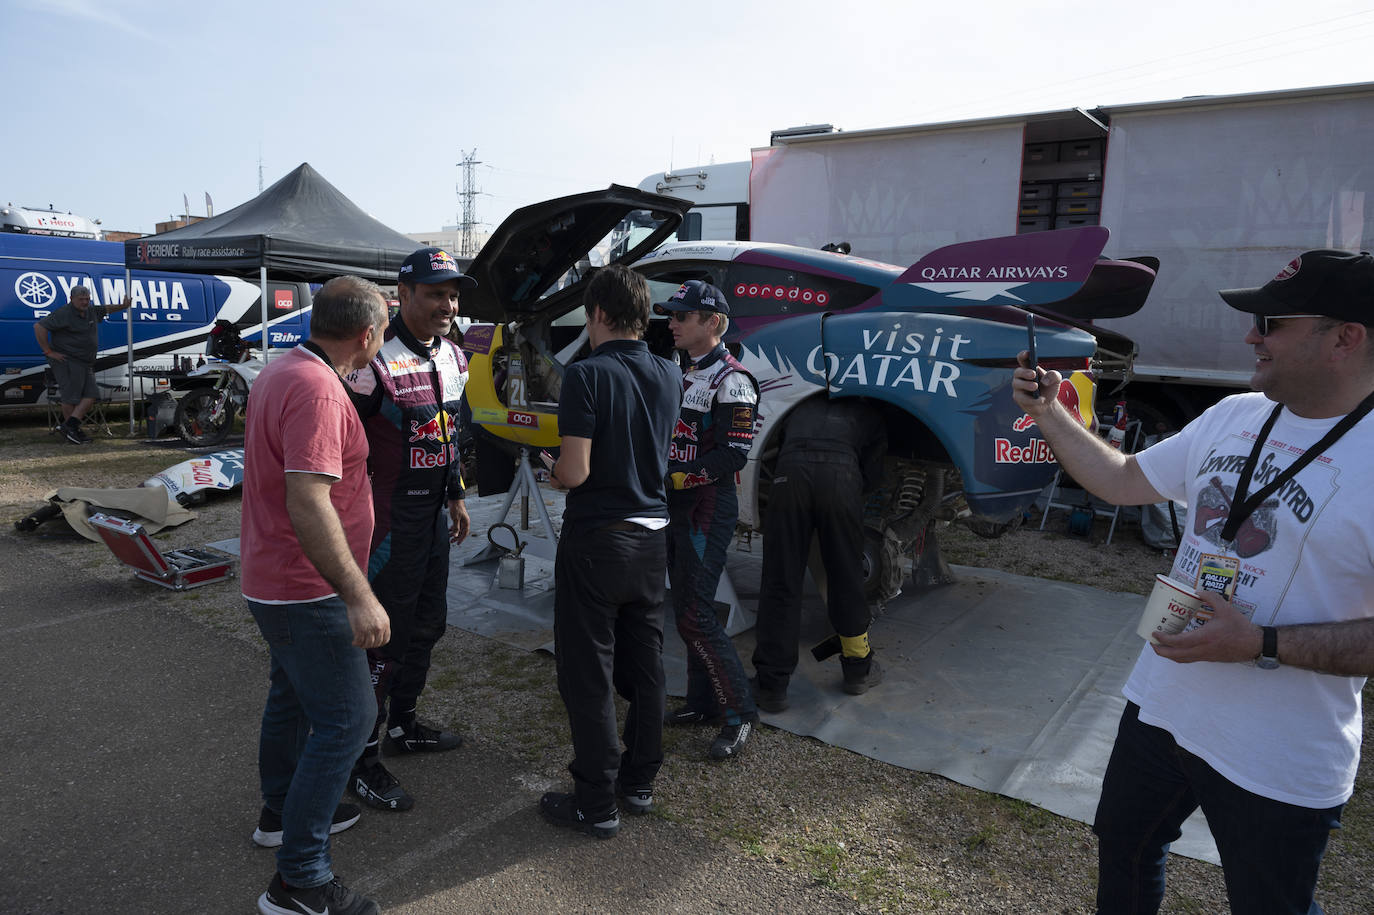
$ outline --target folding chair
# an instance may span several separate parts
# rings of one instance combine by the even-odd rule
[[[109,425],[106,410],[116,386],[104,384],[97,382],[98,396],[83,418],[82,425],[93,434],[101,434],[107,437],[115,437]],[[58,434],[64,421],[59,393],[54,375],[50,366],[45,368],[44,377],[47,425],[50,434]]]

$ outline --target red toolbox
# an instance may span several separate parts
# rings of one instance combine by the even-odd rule
[[[115,556],[132,570],[139,579],[173,590],[181,591],[220,581],[233,576],[234,558],[222,553],[196,549],[182,549],[161,553],[149,538],[143,526],[138,523],[94,512],[88,520]]]

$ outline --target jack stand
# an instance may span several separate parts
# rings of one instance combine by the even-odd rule
[[[553,562],[556,556],[557,536],[547,509],[539,490],[529,459],[529,449],[521,446],[514,479],[504,501],[498,517],[492,524],[505,523],[518,495],[521,499],[521,533],[528,530],[529,503],[534,502],[546,536],[532,536],[525,540],[524,553]],[[465,566],[475,565],[504,555],[504,551],[489,543],[485,548],[464,563]]]

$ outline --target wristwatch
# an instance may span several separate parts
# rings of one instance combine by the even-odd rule
[[[1280,665],[1277,655],[1277,628],[1265,625],[1262,629],[1262,647],[1260,655],[1255,659],[1256,667],[1265,670],[1277,669]]]

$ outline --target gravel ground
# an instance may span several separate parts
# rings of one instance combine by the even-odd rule
[[[692,841],[714,843],[737,869],[738,879],[765,894],[769,880],[810,880],[818,892],[814,910],[855,912],[1090,913],[1095,880],[1095,841],[1088,827],[1015,800],[980,792],[936,776],[905,770],[766,726],[740,759],[724,766],[702,760],[703,732],[668,730],[657,818]],[[554,684],[554,661],[454,629],[438,644],[425,705],[427,718],[457,724],[477,750],[488,744],[525,765],[530,783],[563,782],[570,744],[564,712]],[[0,418],[0,506],[11,521],[36,508],[49,490],[62,485],[129,487],[186,457],[185,453],[120,435],[85,447],[72,447],[44,433],[39,418]],[[1143,593],[1154,572],[1168,570],[1169,558],[1144,546],[1134,525],[1119,528],[1112,544],[1104,546],[1105,522],[1100,521],[1089,538],[1067,537],[1053,520],[1048,531],[1021,530],[991,542],[956,527],[939,533],[947,561]],[[1374,913],[1370,874],[1374,859],[1374,794],[1367,762],[1327,856],[1317,897],[1331,915]],[[1188,859],[1173,858],[1164,912],[1213,913],[1227,910],[1220,869]],[[233,588],[205,588],[171,606],[205,625],[266,650]],[[239,497],[212,497],[193,522],[157,535],[166,549],[238,536]],[[44,536],[80,567],[120,570],[106,550],[80,539],[62,542],[49,531],[20,536],[6,523],[3,537]],[[700,910],[684,898],[679,911]]]

